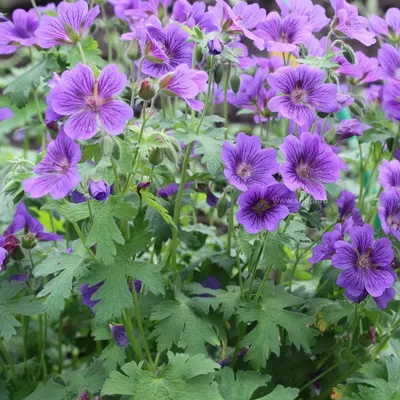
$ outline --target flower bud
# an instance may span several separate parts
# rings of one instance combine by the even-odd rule
[[[218,218],[222,218],[226,213],[229,207],[229,202],[225,195],[225,193],[219,200],[217,204],[217,212]]]
[[[174,164],[177,164],[178,159],[177,157],[177,153],[175,149],[172,144],[168,144],[166,148],[164,150],[164,154],[167,158],[168,160]]]
[[[203,59],[203,52],[201,48],[202,47],[196,46],[195,50],[195,54],[197,63],[201,63]]]
[[[136,39],[132,39],[130,43],[127,50],[126,54],[128,59],[132,61],[134,61],[138,60],[141,56],[141,49],[139,43]]]
[[[117,325],[111,324],[109,325],[111,332],[111,333],[116,344],[121,347],[127,347],[129,344],[129,340],[125,329],[123,325]]]
[[[89,394],[88,390],[84,390],[84,391],[80,393],[78,400],[89,400]]]
[[[212,55],[218,55],[222,53],[224,45],[223,44],[221,40],[218,37],[208,42],[209,54]]]
[[[3,191],[5,193],[9,193],[13,192],[19,188],[20,187],[20,183],[17,181],[11,180],[4,186]]]
[[[119,160],[120,159],[121,151],[120,145],[118,141],[114,141],[114,144],[113,149],[111,154],[112,156],[115,160]]]
[[[141,197],[141,190],[149,188],[149,187],[151,184],[151,182],[149,181],[144,181],[146,182],[141,182],[138,184],[136,189],[139,196]]]
[[[236,74],[232,76],[230,80],[230,85],[232,90],[236,95],[239,91],[241,82],[240,81],[240,77]]]
[[[149,162],[154,166],[160,165],[163,159],[163,153],[162,149],[157,147],[152,150],[149,155]]]
[[[349,106],[351,112],[355,115],[361,117],[363,116],[363,112],[359,106],[355,103],[354,103],[350,105],[350,108]]]
[[[102,201],[106,201],[109,196],[111,192],[111,189],[109,185],[102,179],[98,181],[89,180],[89,193],[95,200]]]
[[[5,238],[5,242],[3,246],[2,246],[7,252],[8,256],[11,256],[20,250],[20,241],[16,236],[12,234],[8,234]]]
[[[158,7],[158,16],[161,21],[164,18],[165,14],[165,9],[162,3],[160,2],[159,6]]]
[[[223,68],[223,67],[220,63],[216,68],[214,72],[214,79],[215,83],[220,84],[222,80],[224,71]]]
[[[37,244],[36,239],[34,234],[29,233],[23,237],[21,243],[23,248],[29,250],[33,249],[36,245]],[[14,253],[13,256],[14,258]]]
[[[147,101],[147,100],[151,100],[155,95],[155,91],[150,81],[148,80],[147,80],[142,81],[142,82],[138,93],[140,98]]]
[[[349,63],[354,64],[356,63],[356,57],[354,51],[351,47],[344,43],[342,43],[342,53],[345,58]]]
[[[104,135],[101,141],[101,145],[102,151],[103,156],[108,157],[111,155],[114,147],[114,141],[112,137],[108,135]]]
[[[71,41],[71,42],[76,43],[79,41],[80,37],[78,33],[68,24],[64,24],[64,28],[66,33],[68,37]]]

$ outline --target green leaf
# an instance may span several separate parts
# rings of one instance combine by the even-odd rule
[[[238,230],[237,235],[236,245],[238,248],[240,253],[245,255],[247,259],[251,259],[252,256],[254,251],[254,245],[250,243],[256,236],[251,234],[247,233],[241,225]]]
[[[53,250],[44,261],[37,265],[33,271],[35,276],[46,276],[58,273],[58,275],[48,282],[38,295],[38,297],[42,297],[49,295],[45,300],[43,306],[44,311],[53,319],[57,319],[60,314],[65,308],[65,300],[71,296],[73,279],[81,277],[87,271],[84,260],[80,255]]]
[[[207,314],[208,314],[210,307],[215,311],[219,309],[222,311],[224,320],[228,320],[234,313],[240,303],[240,288],[232,285],[227,286],[227,290],[217,289],[217,290],[205,288],[200,284],[196,283],[185,286],[185,288],[189,290],[192,295],[208,294],[211,297],[192,297],[189,304]]]
[[[86,202],[79,203],[77,204],[66,202],[62,200],[60,201],[49,199],[46,203],[41,209],[44,210],[52,210],[56,211],[61,214],[64,218],[70,222],[77,222],[81,220],[89,217],[89,213],[88,206]],[[94,204],[94,201],[90,201],[90,204]]]
[[[284,233],[278,231],[274,231],[269,233],[264,248],[264,259],[268,266],[272,264],[275,268],[280,270],[285,271],[289,262],[289,257],[284,248],[285,243],[287,245],[291,244],[289,236]]]
[[[5,381],[1,380],[0,381],[0,400],[9,400],[9,393],[7,389],[7,385]]]
[[[172,217],[170,215],[166,209],[158,202],[156,197],[151,193],[147,191],[142,191],[141,194],[143,199],[149,206],[157,211],[168,225],[172,226],[175,229],[177,229]]]
[[[278,385],[274,390],[273,392],[259,399],[260,400],[292,400],[297,399],[299,391],[298,389],[290,388],[286,388],[280,385]]]
[[[16,104],[19,108],[23,106],[27,103],[31,91],[39,85],[42,79],[50,78],[52,73],[58,70],[58,65],[54,58],[46,57],[44,59],[25,72],[15,78],[4,90],[4,95],[8,95],[12,104]]]
[[[115,209],[115,203],[110,199],[105,202],[97,202],[94,215],[93,216],[93,223],[89,233],[86,239],[86,246],[90,247],[97,244],[96,251],[96,257],[100,260],[107,264],[111,264],[116,253],[117,252],[116,243],[123,245],[124,241],[122,234],[113,217]]]
[[[161,352],[172,348],[174,344],[186,351],[189,354],[207,354],[206,348],[204,343],[209,343],[216,346],[220,344],[215,332],[209,323],[197,315],[190,307],[188,298],[179,292],[174,300],[165,301],[154,308],[150,318],[153,321],[160,321],[155,327],[151,335],[156,338],[158,345],[158,351]]]
[[[88,36],[80,42],[85,56],[86,62],[89,64],[93,64],[97,66],[102,67],[106,65],[106,63],[101,57],[101,50],[99,49],[98,42],[94,40],[92,36]],[[70,65],[69,69],[71,69],[77,65],[78,63],[82,63],[82,58],[80,54],[79,50],[77,46],[72,47],[68,46],[61,46],[61,52],[67,55],[67,58]]]
[[[157,376],[150,372],[142,369],[134,362],[126,364],[122,367],[122,373],[115,371],[111,373],[110,377],[105,383],[102,392],[102,396],[109,395],[127,395],[132,399],[161,400],[223,400],[218,391],[216,382],[213,382],[214,376],[214,371],[221,367],[216,363],[200,354],[190,357],[186,354],[174,354],[169,351],[168,356],[169,360],[168,364]]]
[[[304,59],[296,59],[296,62],[309,65],[313,67],[323,68],[330,69],[339,67],[339,64],[338,64],[334,62],[329,59],[325,59],[316,57],[308,57]]]
[[[100,358],[103,362],[105,368],[108,373],[112,371],[117,369],[118,367],[123,365],[126,359],[125,349],[119,346],[113,341],[101,352]]]
[[[133,253],[129,243],[125,246],[117,246],[117,254],[112,264],[108,265],[92,265],[89,274],[85,275],[84,281],[90,283],[90,286],[103,282],[103,286],[99,288],[92,297],[93,300],[102,300],[93,308],[96,312],[95,318],[99,324],[104,323],[112,319],[119,319],[122,313],[126,308],[131,309],[133,306],[132,294],[129,289],[127,282],[127,277],[129,276],[136,279],[140,279],[145,286],[154,294],[164,294],[164,288],[162,281],[161,266],[154,265],[142,262],[137,262],[132,260]],[[134,241],[134,237],[130,240]]]
[[[0,289],[0,336],[7,342],[16,332],[15,328],[20,327],[20,322],[12,315],[15,314],[29,316],[41,313],[42,307],[42,301],[34,301],[34,296],[28,296],[17,298],[16,297],[25,286],[22,282],[10,282],[7,280],[2,282]]]
[[[241,343],[242,347],[249,346],[249,350],[245,356],[245,361],[250,361],[259,368],[260,366],[264,368],[267,360],[272,352],[279,356],[281,343],[279,326],[287,331],[288,340],[298,348],[302,347],[305,351],[310,351],[310,347],[314,341],[314,337],[319,333],[307,326],[314,322],[314,318],[308,316],[300,313],[286,310],[285,308],[302,304],[306,301],[287,292],[280,286],[274,286],[274,283],[271,281],[266,284],[264,289],[261,303],[251,302],[241,305],[237,312],[239,321],[247,323],[257,323],[257,325],[246,335]]]
[[[41,382],[38,386],[35,391],[25,398],[25,400],[41,400],[45,399],[60,400],[69,400],[67,389],[63,386],[56,383],[51,379],[44,385]]]
[[[266,385],[270,381],[271,377],[268,375],[262,375],[258,372],[254,371],[238,371],[235,375],[232,369],[228,367],[225,367],[219,371],[217,379],[219,383],[218,389],[225,400],[251,400],[254,392],[259,388]]]

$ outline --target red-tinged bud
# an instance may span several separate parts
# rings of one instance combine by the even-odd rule
[[[146,182],[141,182],[137,185],[137,189],[136,189],[139,196],[141,197],[141,190],[149,188],[149,187],[151,183],[150,181],[144,181]]]
[[[147,101],[152,99],[155,95],[155,91],[153,87],[151,82],[148,80],[144,80],[141,84],[139,91],[139,93],[138,93],[140,98]]]

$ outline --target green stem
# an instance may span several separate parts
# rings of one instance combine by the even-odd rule
[[[250,282],[249,289],[248,299],[250,299],[252,289],[255,279],[259,262],[260,259],[263,251],[265,240],[268,238],[261,236],[260,240],[257,245],[252,259],[251,266],[249,265],[249,273],[251,274],[251,278]]]
[[[140,335],[141,335],[146,355],[150,366],[153,371],[156,371],[156,367],[152,358],[146,338],[146,337],[141,319],[139,307],[139,305],[136,292],[135,287],[132,287],[133,298],[135,311],[135,314]],[[134,282],[134,280],[131,281]]]
[[[360,179],[359,198],[359,205],[362,197],[364,182],[364,175],[363,156],[361,144],[359,139],[358,142],[359,151],[360,163]]]
[[[44,319],[43,324],[43,340],[41,348],[41,362],[43,374],[43,381],[45,381],[47,377],[47,368],[46,364],[45,355],[47,341],[48,327],[48,322],[47,315],[48,314],[44,313],[43,318]]]
[[[266,270],[262,281],[257,291],[255,296],[254,301],[257,301],[260,297],[261,296],[265,285],[272,270],[273,264],[271,264]]]
[[[100,264],[100,262],[95,256],[90,248],[86,246],[85,241],[86,243],[86,240],[79,226],[76,222],[71,223],[73,224],[74,228],[80,239],[86,250],[86,251],[90,257],[95,263]]]
[[[244,300],[244,291],[243,282],[242,271],[241,266],[240,259],[238,251],[236,253],[236,261],[238,272],[239,288],[240,286],[241,296],[242,300]]]
[[[86,61],[86,60],[83,49],[79,41],[76,43],[82,60],[83,64],[87,64]]]
[[[41,20],[41,16],[37,6],[35,0],[31,0],[32,7],[33,7],[37,16],[39,21]]]
[[[134,351],[136,355],[137,359],[138,362],[143,360],[143,355],[141,350],[139,346],[138,345],[136,338],[134,334],[133,326],[132,326],[130,310],[127,309],[125,312],[125,316],[122,317],[123,323],[132,348]]]
[[[114,184],[115,192],[117,195],[120,191],[119,179],[118,172],[118,167],[115,159],[111,156],[110,159],[114,175]]]
[[[227,74],[226,76],[224,90],[224,97],[223,112],[224,122],[224,126],[227,127],[228,123],[228,101],[227,101],[229,85],[231,72],[232,66],[232,64],[229,60]],[[224,133],[225,137],[225,140],[227,140],[227,131],[226,129]]]
[[[62,344],[62,337],[63,323],[63,319],[61,314],[59,319],[58,334],[58,373],[60,374],[62,373],[63,363]]]
[[[23,349],[24,367],[25,375],[29,381],[28,357],[29,359],[28,348],[28,333],[30,321],[30,317],[22,316],[23,334]]]
[[[231,194],[231,205],[229,213],[228,221],[227,246],[227,255],[229,256],[231,255],[232,239],[233,232],[234,228],[234,221],[235,195],[234,190],[232,187]]]
[[[11,356],[5,346],[1,337],[0,335],[0,349],[3,353],[5,357],[8,362],[15,385],[18,389],[19,386],[19,382],[18,377],[16,373],[15,367],[12,359]]]
[[[233,370],[235,366],[238,358],[238,356],[240,349],[240,344],[244,337],[246,332],[246,325],[245,323],[241,323],[240,329],[234,352],[230,366]]]
[[[311,385],[315,382],[319,380],[333,370],[339,366],[344,362],[342,361],[341,361],[334,364],[316,377],[309,381],[308,383],[301,387],[299,391],[301,392]]]

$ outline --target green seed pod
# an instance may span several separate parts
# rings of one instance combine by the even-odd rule
[[[118,161],[120,159],[121,151],[119,142],[116,140],[115,139],[113,149],[111,154],[114,159]]]
[[[3,191],[4,193],[8,193],[13,192],[19,188],[20,187],[20,183],[17,181],[11,180],[4,186]]]
[[[197,63],[201,63],[203,59],[203,52],[201,48],[202,47],[196,46],[195,50],[196,52],[195,54]]]
[[[356,62],[356,57],[354,52],[352,48],[346,44],[344,42],[342,45],[342,51],[343,55],[346,59],[346,60],[352,64],[355,64]]]
[[[154,166],[160,165],[163,160],[163,156],[164,156],[163,152],[161,148],[155,148],[150,152],[149,157],[149,162]]]
[[[104,135],[101,141],[101,145],[102,151],[103,156],[108,157],[112,154],[114,146],[114,141],[112,137],[108,135]]]
[[[214,71],[214,79],[215,83],[220,84],[223,78],[224,69],[223,68],[221,64],[219,64]]]
[[[225,193],[219,200],[217,204],[217,212],[218,218],[222,218],[226,213],[229,207],[229,202],[225,195]]]
[[[241,85],[240,78],[237,74],[236,74],[232,76],[230,80],[230,84],[232,91],[236,94],[237,94],[240,88],[240,83]]]

